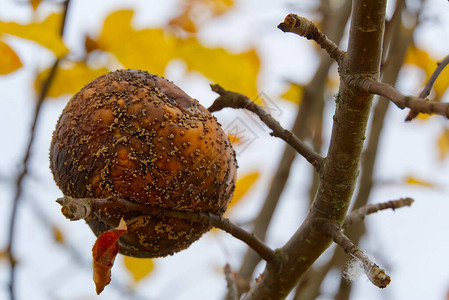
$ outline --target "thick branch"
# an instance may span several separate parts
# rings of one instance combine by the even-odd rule
[[[231,92],[226,90],[217,84],[211,85],[212,90],[220,95],[208,109],[211,112],[215,112],[227,107],[241,109],[246,109],[256,114],[272,131],[271,135],[282,139],[291,146],[308,161],[319,171],[323,160],[323,158],[320,154],[315,152],[312,148],[307,145],[291,132],[283,128],[277,120],[276,120],[260,106],[251,101],[249,98],[241,94],[235,92]]]
[[[389,106],[390,102],[384,99],[377,101],[372,118],[366,145],[364,149],[363,158],[361,162],[361,171],[358,183],[358,192],[353,201],[353,208],[359,208],[367,204],[373,184],[373,174],[380,141],[385,116]],[[384,52],[383,56],[388,58],[387,60],[383,59],[382,80],[387,83],[394,85],[401,67],[407,50],[412,40],[413,34],[413,28],[405,28],[401,26],[401,21],[399,17],[399,20],[389,22],[389,36],[383,39],[388,43],[383,47],[388,50],[388,54]],[[320,285],[329,270],[333,268],[341,269],[347,259],[346,255],[340,251],[334,251],[333,256],[325,266],[314,268],[314,272],[309,271],[307,275],[302,278],[301,282],[296,291],[297,300],[313,299],[318,297],[320,290]],[[357,245],[365,232],[365,225],[362,223],[357,226],[353,226],[345,230],[345,234]],[[351,286],[351,282],[341,280],[335,299],[346,300],[350,298]],[[396,10],[392,18],[394,19],[397,15],[401,16],[403,1],[396,2]]]
[[[394,210],[406,206],[411,206],[414,201],[412,198],[402,198],[398,200],[394,200],[386,202],[374,204],[369,204],[362,207],[349,213],[342,224],[342,228],[345,229],[354,224],[355,223],[360,222],[364,220],[365,216],[378,212],[379,210],[392,209]]]
[[[285,17],[284,22],[280,23],[277,27],[284,32],[291,32],[315,41],[318,45],[328,53],[330,57],[337,61],[339,64],[345,52],[339,49],[337,44],[332,41],[322,32],[319,29],[314,23],[307,19],[299,16],[295,14],[290,14]]]
[[[444,103],[428,101],[427,100],[412,96],[406,96],[401,93],[389,84],[383,83],[371,78],[365,78],[360,80],[355,80],[353,84],[354,84],[364,91],[382,96],[392,101],[397,106],[401,109],[410,108],[412,112],[416,113],[435,114],[443,116],[449,118],[449,103]]]
[[[279,250],[280,261],[279,268],[267,267],[260,281],[253,286],[247,295],[245,299],[274,299],[285,298],[301,277],[319,256],[331,245],[332,241],[321,233],[314,225],[317,220],[327,220],[340,224],[345,218],[356,182],[361,154],[365,138],[365,133],[373,98],[368,93],[358,92],[343,79],[340,86],[328,155],[323,164],[321,171],[320,185],[314,201],[304,222],[285,246]],[[348,50],[340,66],[340,77],[349,78],[356,76],[368,76],[378,78],[382,44],[382,40],[385,18],[386,1],[370,1],[354,0]]]
[[[274,255],[274,251],[253,235],[234,224],[228,219],[221,216],[206,212],[193,212],[172,210],[155,207],[134,202],[121,198],[114,197],[104,198],[74,198],[65,196],[56,200],[62,207],[61,211],[65,217],[73,221],[86,218],[90,215],[95,214],[100,218],[102,217],[97,212],[104,211],[108,211],[111,215],[116,211],[121,214],[125,214],[129,212],[139,212],[143,215],[153,216],[158,214],[162,214],[166,216],[180,218],[212,226],[223,230],[245,243],[255,251],[265,260],[269,263],[273,261]]]
[[[379,268],[372,260],[351,241],[349,239],[343,232],[339,229],[337,224],[329,222],[325,222],[327,223],[322,224],[322,228],[325,234],[333,239],[333,241],[341,247],[342,247],[344,251],[360,261],[362,263],[365,273],[371,282],[375,285],[380,288],[385,288],[391,281],[390,277],[386,274],[384,270]]]
[[[291,130],[296,135],[302,140],[304,140],[314,134],[314,148],[318,153],[321,148],[320,146],[322,114],[324,106],[324,96],[326,79],[328,78],[329,69],[333,62],[327,53],[321,52],[320,64],[311,82],[304,87],[303,93],[295,120]],[[276,171],[273,175],[269,190],[263,202],[264,203],[257,217],[253,222],[253,231],[256,236],[264,240],[273,215],[288,180],[293,161],[296,157],[296,151],[286,144]],[[329,10],[323,11],[323,19],[322,26],[329,38],[335,41],[340,41],[343,35],[351,10],[351,0],[345,0],[337,10],[333,9],[331,14]],[[249,248],[238,273],[244,278],[251,278],[252,275],[259,261],[259,256]],[[318,181],[319,174],[313,171],[314,181]],[[313,195],[310,196],[312,200],[316,191],[317,184],[313,187]],[[310,131],[311,127],[314,131]]]
[[[390,101],[382,97],[378,98],[372,115],[368,138],[364,150],[361,163],[361,171],[358,183],[358,191],[353,201],[353,209],[360,208],[368,203],[373,185],[373,178],[375,167],[376,159],[381,148],[382,136],[384,120],[387,112],[390,106]],[[401,18],[403,9],[405,5],[404,0],[396,2],[396,8],[391,20],[387,23],[388,35],[384,39],[384,49],[388,49],[388,53],[383,53],[382,75],[381,81],[394,86],[405,57],[408,48],[412,41],[413,37],[414,28],[403,27]],[[359,244],[366,231],[366,225],[362,223],[344,230],[345,234],[356,244]],[[341,278],[339,290],[335,296],[335,300],[349,300],[350,298],[352,283]],[[341,269],[347,259],[346,255],[340,251],[334,251],[333,264],[337,269]]]

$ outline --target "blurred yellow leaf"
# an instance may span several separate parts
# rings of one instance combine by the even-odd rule
[[[438,61],[433,58],[426,52],[420,49],[416,48],[413,44],[408,50],[405,58],[404,63],[414,65],[420,68],[425,72],[426,76],[426,81],[422,83],[423,87],[430,78],[432,74],[435,70],[437,66]],[[434,101],[440,101],[449,86],[449,68],[445,68],[440,74],[438,78],[434,84],[433,89],[435,93]]]
[[[137,258],[126,256],[124,256],[124,263],[127,270],[129,271],[133,278],[134,282],[137,282],[141,280],[147,276],[153,271],[154,267],[154,263],[152,259],[145,259]]]
[[[404,62],[405,64],[409,64],[417,66],[423,69],[428,77],[432,74],[436,67],[436,62],[432,59],[428,53],[424,51],[419,49],[414,45],[413,45],[408,48]]]
[[[59,32],[61,23],[63,17],[61,13],[55,13],[48,16],[46,19],[39,23],[35,22],[28,24],[20,24],[13,22],[0,22],[0,32],[10,34],[22,38],[34,41],[54,52],[57,57],[60,57],[68,52],[67,48],[64,44]]]
[[[423,180],[412,176],[408,176],[405,178],[405,182],[408,184],[413,185],[418,185],[424,187],[435,187],[435,185],[433,183],[426,181]]]
[[[199,0],[209,6],[211,10],[214,15],[220,15],[228,11],[234,4],[234,0]]]
[[[442,160],[446,158],[448,156],[449,152],[449,129],[445,129],[442,133],[438,139],[437,143],[439,154],[439,159]]]
[[[34,11],[36,11],[42,1],[43,0],[30,0],[30,4],[31,4]]]
[[[161,29],[134,29],[131,24],[134,12],[130,10],[121,10],[114,12],[106,18],[101,35],[96,42],[100,49],[112,53],[125,68],[140,69],[158,75],[163,75],[167,64],[173,59],[181,59],[186,63],[188,70],[201,72],[204,76],[230,90],[242,93],[251,98],[257,97],[257,78],[260,66],[260,61],[255,49],[240,53],[232,53],[222,48],[209,48],[204,46],[194,37],[183,39],[177,37]]]
[[[419,113],[417,117],[416,118],[416,119],[424,121],[428,120],[432,114]]]
[[[62,232],[58,227],[54,226],[51,227],[51,228],[53,232],[54,239],[56,242],[60,244],[64,244],[65,240]]]
[[[292,102],[296,104],[298,104],[301,102],[303,95],[303,87],[300,85],[296,83],[289,83],[289,87],[288,89],[281,97],[286,100]]]
[[[111,13],[105,20],[101,34],[96,44],[103,50],[112,53],[125,68],[144,70],[157,75],[162,76],[168,63],[173,57],[173,48],[172,42],[162,29],[145,29],[137,30],[132,27],[131,23],[134,12],[131,10],[121,10]]]
[[[239,200],[240,201],[255,183],[259,177],[260,173],[257,171],[245,175],[237,180],[236,185],[236,187],[231,202],[228,207],[229,208],[236,204]]]
[[[260,61],[256,51],[252,49],[248,51],[236,54],[228,52],[225,48],[210,48],[204,47],[196,38],[192,37],[184,40],[178,40],[176,47],[176,56],[185,61],[189,70],[193,71],[197,71],[201,73],[212,81],[221,85],[228,90],[241,93],[247,96],[251,99],[255,99],[258,95],[257,90],[257,78],[260,66]]]
[[[0,75],[3,75],[11,73],[22,67],[22,63],[20,59],[13,49],[7,44],[5,42],[1,41],[0,42]]]
[[[70,63],[69,67],[60,67],[56,72],[55,78],[53,80],[47,95],[49,97],[58,97],[65,94],[73,94],[79,91],[87,83],[103,74],[104,74],[110,71],[106,68],[92,69],[84,62]],[[47,69],[40,73],[39,73],[35,81],[35,88],[38,92],[43,81],[47,79],[50,69]]]
[[[181,12],[169,21],[169,25],[180,28],[189,33],[197,33],[199,27],[200,27],[212,18],[223,14],[230,10],[234,4],[234,0],[184,0],[179,3],[179,6],[183,8],[181,8]]]
[[[169,25],[181,28],[185,31],[191,33],[196,33],[197,31],[197,27],[194,21],[192,20],[190,12],[187,8],[179,15],[171,20],[170,19]]]

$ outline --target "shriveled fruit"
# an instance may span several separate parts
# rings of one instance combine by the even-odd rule
[[[142,215],[139,211],[117,213],[115,209],[110,211],[97,211],[85,219],[97,236],[103,232],[117,226],[120,218],[124,218],[128,226],[128,232],[119,239],[120,253],[137,257],[151,257],[164,256],[186,248],[208,230],[209,226],[177,218],[162,216],[161,209],[209,212],[220,215],[225,211],[234,190],[237,167],[234,150],[218,122],[197,100],[191,98],[178,87],[167,80],[143,71],[131,70],[118,70],[104,75],[90,82],[68,102],[60,117],[53,135],[50,151],[50,164],[56,183],[65,195],[75,198],[96,198],[119,197],[154,208],[154,213]]]

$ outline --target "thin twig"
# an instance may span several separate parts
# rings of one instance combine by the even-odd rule
[[[365,273],[371,282],[375,285],[380,288],[385,288],[391,281],[390,277],[386,274],[384,270],[377,265],[361,250],[341,231],[337,224],[330,222],[323,222],[321,227],[326,236],[331,237],[335,243],[342,247],[345,252],[349,254],[356,259],[360,261],[364,269]]]
[[[228,219],[221,216],[206,212],[196,212],[180,211],[150,206],[134,202],[121,198],[114,197],[106,198],[74,198],[65,196],[56,200],[62,206],[61,210],[65,217],[71,220],[78,220],[86,218],[92,214],[96,214],[98,218],[102,216],[97,212],[106,211],[110,214],[114,214],[114,209],[123,214],[130,212],[138,212],[144,215],[153,216],[159,214],[169,217],[181,218],[191,221],[209,225],[223,230],[245,243],[255,251],[265,260],[269,263],[273,261],[274,255],[274,251],[253,235],[233,223]]]
[[[418,97],[424,99],[429,95],[434,84],[436,80],[445,67],[449,64],[449,55],[448,55],[441,61],[437,63],[437,67],[429,79],[422,91],[419,95]],[[410,111],[406,119],[406,121],[410,121],[414,119],[414,118],[419,114],[413,111]]]
[[[30,155],[35,136],[35,132],[39,117],[41,106],[50,88],[52,82],[56,74],[61,58],[57,58],[52,67],[47,78],[43,83],[39,93],[30,131],[30,134],[22,164],[23,166],[21,171],[18,175],[16,181],[16,193],[13,200],[10,220],[8,230],[8,239],[6,251],[8,255],[10,264],[9,275],[9,291],[11,300],[15,300],[15,290],[14,292],[15,285],[16,261],[13,254],[14,241],[15,237],[15,227],[20,200],[24,191],[23,180],[27,174]],[[67,12],[69,8],[70,0],[66,0],[64,3],[64,8],[63,19],[61,26],[60,33],[62,38],[65,29]]]
[[[234,275],[228,263],[224,268],[224,272],[227,284],[227,292],[225,298],[225,300],[238,300],[239,298],[238,294],[239,296],[237,285],[234,279]]]
[[[227,107],[241,109],[246,109],[256,114],[272,131],[270,135],[281,138],[296,150],[301,155],[314,166],[319,173],[323,159],[323,158],[320,154],[316,152],[310,147],[300,140],[298,137],[288,130],[284,129],[277,120],[276,120],[260,106],[251,101],[249,98],[239,93],[228,91],[217,84],[211,84],[212,90],[220,95],[208,109],[211,112],[215,112]]]
[[[353,84],[357,85],[361,89],[365,91],[370,93],[379,95],[384,97],[390,100],[397,106],[401,109],[408,108],[412,111],[417,113],[434,114],[440,115],[449,118],[449,103],[444,103],[428,101],[427,100],[412,96],[406,96],[401,93],[393,87],[388,84],[380,82],[372,78],[362,78],[364,79],[354,81]]]
[[[329,39],[314,23],[307,19],[291,13],[286,16],[284,21],[278,25],[278,28],[284,32],[291,32],[315,41],[317,44],[329,54],[329,56],[339,63],[345,53],[345,52],[339,49],[338,45]]]
[[[395,209],[407,206],[411,206],[414,201],[412,198],[402,198],[398,200],[393,200],[386,202],[374,204],[369,204],[362,207],[349,213],[345,219],[341,227],[345,229],[354,224],[355,223],[363,221],[367,215],[375,213],[380,210],[392,209],[395,210]]]

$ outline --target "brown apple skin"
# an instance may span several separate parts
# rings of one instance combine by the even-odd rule
[[[155,213],[149,216],[136,211],[119,214],[105,211],[95,212],[85,220],[97,236],[103,232],[116,227],[121,216],[128,223],[128,232],[119,239],[120,253],[137,257],[155,257],[168,255],[186,248],[209,230],[209,226],[177,218],[164,217],[161,209],[168,209],[197,212],[209,212],[222,215],[230,201],[235,185],[237,164],[234,151],[226,135],[214,116],[206,109],[170,81],[147,72],[135,70],[119,70],[101,76],[89,83],[71,98],[58,120],[53,136],[50,149],[50,165],[55,181],[64,195],[76,198],[95,198],[118,197],[153,207]]]

